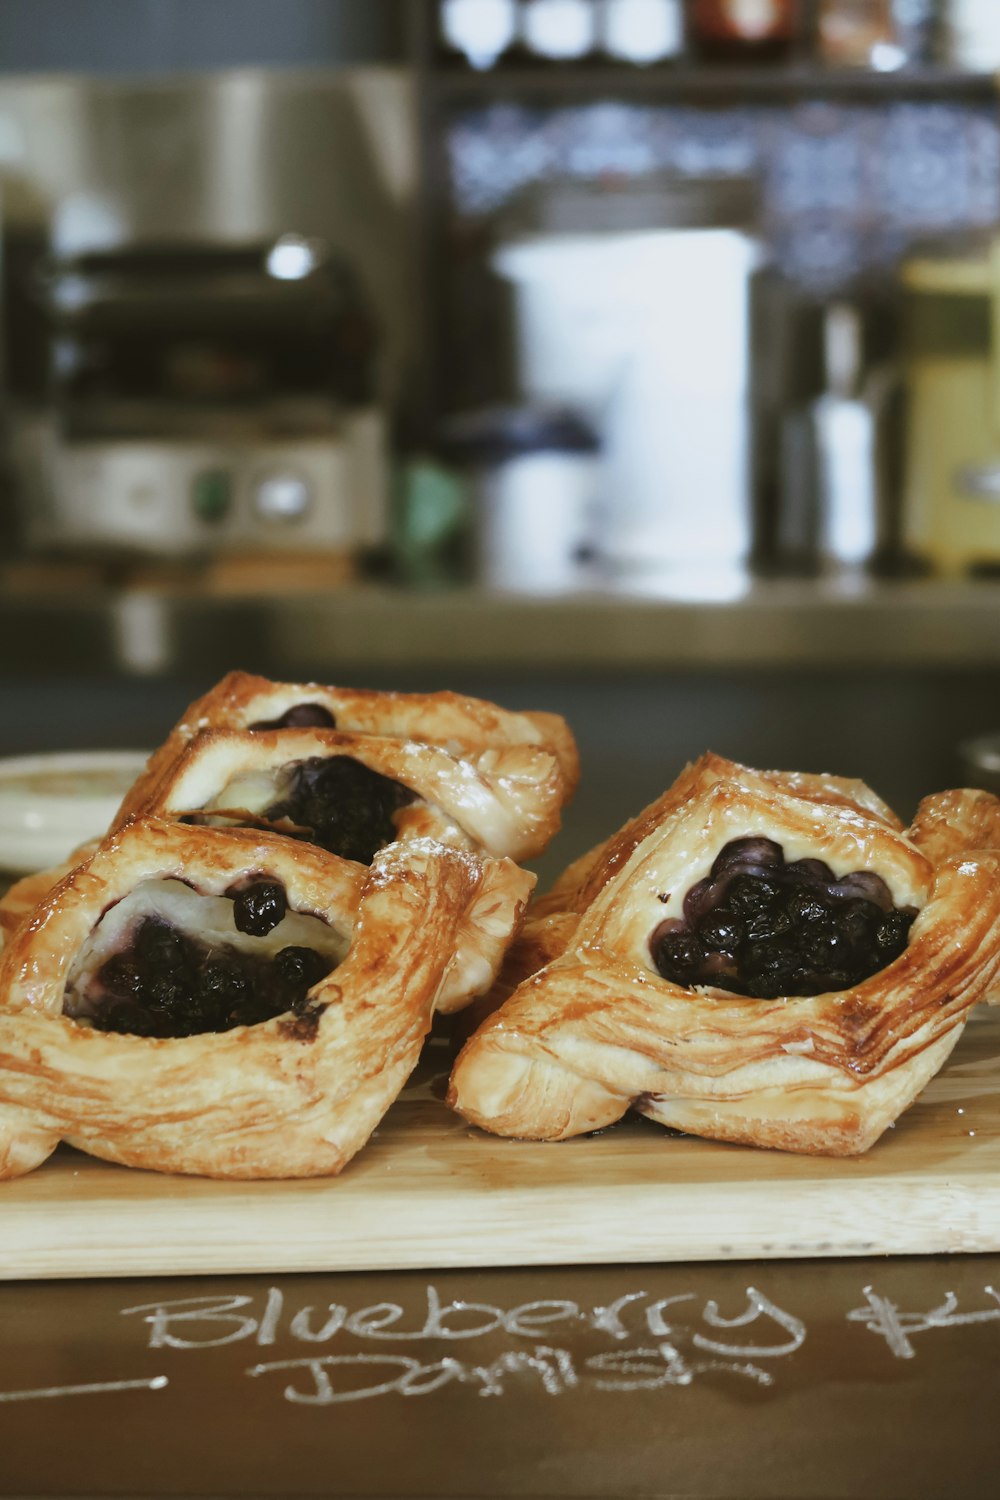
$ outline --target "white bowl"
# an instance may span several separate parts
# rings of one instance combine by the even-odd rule
[[[61,863],[80,844],[106,832],[126,792],[146,765],[147,753],[132,751],[94,751],[44,754],[0,759],[0,870],[13,874],[25,874]]]

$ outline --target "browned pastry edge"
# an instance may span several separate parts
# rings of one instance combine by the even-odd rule
[[[247,730],[252,723],[274,720],[296,704],[307,702],[323,705],[335,716],[337,730],[389,738],[409,739],[467,753],[524,745],[547,751],[557,759],[562,777],[564,802],[571,798],[579,781],[579,758],[574,738],[564,718],[554,713],[509,711],[489,702],[448,691],[414,694],[340,688],[321,684],[277,682],[235,670],[189,706],[163,745],[155,752],[134,791],[134,803],[145,805],[192,739],[205,730]]]
[[[170,789],[181,761],[208,732],[242,731],[254,723],[279,718],[288,708],[306,702],[323,704],[336,716],[339,732],[352,736],[336,743],[354,745],[353,755],[380,771],[378,746],[390,741],[387,753],[398,764],[405,741],[450,755],[456,790],[471,765],[473,783],[487,783],[491,795],[516,818],[517,798],[512,808],[505,788],[518,786],[526,821],[522,836],[507,840],[490,852],[525,859],[539,853],[560,826],[562,807],[573,797],[579,777],[579,757],[571,731],[561,715],[543,712],[513,712],[483,700],[445,691],[426,695],[339,688],[315,683],[283,683],[235,670],[190,706],[127,794],[112,824],[113,831],[138,817],[156,816],[168,809]],[[15,883],[0,900],[0,938],[8,938],[48,891],[95,847],[96,840],[56,867],[32,874]],[[412,807],[403,816],[406,836],[448,838],[447,819],[430,807],[424,814]],[[440,776],[442,761],[417,749],[408,758],[430,776],[423,790],[447,789]]]
[[[568,910],[583,912],[628,860],[639,844],[683,803],[716,781],[737,778],[744,787],[786,792],[819,807],[850,810],[878,819],[900,832],[904,826],[891,808],[860,780],[824,774],[755,770],[710,752],[686,766],[674,784],[614,834],[578,858],[557,879],[550,891],[536,899],[532,911],[539,915]]]
[[[1000,851],[1000,799],[984,790],[963,788],[949,790],[929,795],[921,801],[907,835],[911,842],[929,858],[935,861],[977,851]]]
[[[403,807],[395,818],[400,837],[429,835],[445,842],[466,841],[495,855],[522,859],[541,853],[559,827],[566,788],[553,754],[533,746],[513,745],[458,757],[436,744],[329,729],[283,729],[256,732],[204,730],[187,744],[179,758],[161,774],[152,790],[141,780],[124,801],[113,826],[117,828],[136,816],[182,817],[206,808],[233,779],[257,772],[275,772],[312,757],[348,757],[412,790],[420,802]]]
[[[27,875],[12,884],[0,899],[0,938],[6,941],[19,925],[39,904],[56,884],[93,854],[100,843],[100,839],[93,839],[75,849],[68,858],[56,866]]]
[[[15,934],[0,960],[0,1176],[16,1176],[45,1160],[61,1138],[99,1157],[133,1166],[219,1177],[292,1177],[336,1174],[363,1144],[409,1075],[436,1008],[457,1008],[490,983],[526,902],[534,878],[512,864],[422,841],[384,849],[369,869],[270,834],[134,822],[103,845],[87,863],[65,877]],[[352,934],[346,959],[311,991],[306,1012],[224,1032],[170,1039],[101,1033],[62,1014],[63,990],[72,962],[100,916],[144,880],[174,877],[216,896],[249,872],[271,874],[285,884],[291,909],[317,915]]]

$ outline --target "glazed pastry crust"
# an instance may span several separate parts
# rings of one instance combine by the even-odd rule
[[[479,847],[498,856],[526,859],[539,854],[560,827],[562,809],[574,794],[579,778],[579,759],[572,734],[562,716],[541,712],[513,713],[489,702],[449,692],[422,695],[346,689],[311,683],[284,683],[233,671],[189,708],[131,788],[112,824],[115,831],[137,817],[173,816],[180,808],[175,794],[179,778],[192,777],[197,788],[183,793],[196,803],[204,783],[201,772],[225,774],[227,769],[279,765],[278,744],[284,745],[290,754],[348,754],[376,771],[413,787],[420,799],[397,813],[397,830],[401,838],[431,837],[458,847]],[[64,875],[93,852],[96,841],[79,849],[62,865],[24,877],[0,899],[0,938],[7,938]],[[247,732],[252,725],[280,719],[289,709],[305,704],[319,704],[335,715],[337,739],[310,739],[317,731],[287,730]]]
[[[6,941],[19,925],[39,904],[57,883],[93,854],[100,843],[100,839],[94,839],[78,847],[67,859],[57,866],[30,874],[13,883],[0,899],[0,940]]]
[[[543,712],[512,712],[486,701],[446,691],[430,694],[410,694],[347,689],[313,683],[281,683],[235,670],[189,707],[162,747],[155,752],[134,791],[134,803],[148,804],[159,781],[170,772],[191,741],[207,730],[248,730],[252,724],[277,720],[291,708],[306,703],[322,705],[334,715],[337,730],[386,739],[403,739],[438,746],[460,759],[487,751],[522,747],[548,753],[557,761],[564,803],[572,797],[579,779],[579,759],[573,735],[562,716]]]
[[[904,826],[890,807],[861,780],[818,773],[759,771],[730,761],[710,751],[686,767],[671,787],[617,832],[570,864],[547,894],[537,899],[532,911],[540,916],[553,912],[584,911],[631,856],[637,847],[687,802],[720,781],[730,781],[736,776],[745,791],[780,792],[822,810],[874,817],[899,832]]]
[[[222,831],[151,821],[129,824],[62,880],[13,936],[0,963],[0,1176],[15,1176],[44,1161],[61,1139],[106,1160],[157,1170],[239,1178],[296,1177],[337,1174],[366,1140],[407,1079],[436,1010],[457,1009],[491,983],[535,878],[510,863],[420,840],[383,849],[369,869],[271,834],[250,830]],[[72,966],[104,913],[147,880],[181,879],[204,895],[220,895],[248,874],[273,876],[285,885],[291,910],[320,917],[339,933],[347,950],[343,963],[310,991],[306,1011],[229,1031],[177,1038],[153,1038],[100,1032],[63,1014],[64,991]]]
[[[418,800],[399,809],[394,818],[398,838],[431,837],[446,843],[483,849],[496,856],[524,859],[541,852],[559,827],[566,787],[556,758],[546,751],[523,745],[487,749],[460,758],[433,744],[336,730],[286,729],[255,732],[203,730],[149,791],[144,781],[131,790],[116,818],[116,828],[137,817],[179,818],[206,809],[233,780],[281,771],[311,757],[348,757],[412,790]]]
[[[817,1154],[846,1155],[865,1151],[913,1099],[949,1053],[973,1004],[989,995],[1000,965],[1000,855],[988,851],[997,812],[979,799],[924,808],[913,838],[901,833],[898,820],[866,789],[834,778],[758,773],[711,756],[686,771],[671,791],[557,883],[557,900],[539,904],[507,960],[514,993],[465,1046],[454,1069],[449,1102],[469,1120],[498,1134],[555,1140],[611,1124],[631,1106],[666,1125],[723,1140]],[[821,857],[838,875],[864,868],[883,877],[897,905],[918,908],[908,946],[895,962],[851,989],[815,996],[760,1000],[703,988],[688,990],[661,977],[652,965],[648,938],[661,919],[679,913],[684,896],[729,839],[760,834],[782,844],[787,859]]]
[[[1000,851],[1000,799],[990,793],[976,789],[956,789],[933,794],[922,800],[908,833],[911,841],[929,858],[937,861],[975,851]]]

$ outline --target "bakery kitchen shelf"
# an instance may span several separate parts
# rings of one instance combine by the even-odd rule
[[[936,99],[996,100],[997,82],[994,75],[944,67],[906,68],[891,72],[801,64],[769,67],[710,66],[689,63],[632,67],[625,65],[554,67],[503,67],[478,73],[458,66],[434,68],[427,74],[427,86],[440,99],[462,105],[501,99],[528,99],[544,104],[582,97],[589,100],[608,98],[653,100],[660,103],[779,102],[791,99],[885,100]]]
[[[602,591],[546,596],[459,589],[420,593],[358,583],[328,590],[218,598],[192,589],[35,589],[0,592],[0,675],[119,673],[153,676],[192,671],[207,676],[248,660],[277,677],[361,670],[455,667],[580,672],[766,668],[1000,668],[1000,580],[969,583],[920,580],[864,585],[787,580],[755,583],[727,599]]]

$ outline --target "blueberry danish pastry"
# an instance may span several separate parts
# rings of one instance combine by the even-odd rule
[[[375,853],[370,867],[266,831],[199,828],[153,820],[129,823],[61,881],[17,930],[0,959],[0,1177],[17,1176],[44,1161],[61,1139],[103,1159],[156,1170],[239,1178],[335,1175],[362,1146],[409,1076],[435,1012],[458,1009],[491,985],[535,879],[511,863],[417,839]]]
[[[575,790],[580,770],[573,736],[561,716],[542,712],[514,713],[485,701],[447,692],[419,695],[276,682],[234,671],[189,708],[128,794],[113,824],[118,830],[135,818],[157,817],[200,825],[270,829],[366,865],[393,840],[429,837],[453,846],[522,860],[540,853],[560,826],[562,809]],[[0,932],[9,935],[58,880],[94,850],[83,848],[58,869],[36,873],[15,884],[0,901]]]
[[[235,670],[191,706],[154,756],[128,802],[131,808],[148,804],[153,785],[170,772],[191,742],[205,731],[239,731],[253,733],[291,729],[338,730],[345,733],[434,745],[459,760],[519,749],[525,751],[524,762],[536,766],[536,780],[540,787],[555,774],[563,803],[571,797],[579,778],[579,761],[573,736],[562,716],[543,712],[513,712],[486,701],[445,691],[425,695],[338,688],[314,683],[280,683]]]
[[[507,962],[501,992],[511,994],[466,1044],[453,1073],[449,1102],[470,1121],[498,1134],[539,1139],[561,1139],[610,1124],[631,1107],[668,1126],[716,1139],[817,1154],[846,1155],[864,1152],[905,1109],[947,1058],[973,1005],[993,996],[1000,956],[1000,803],[985,793],[947,793],[925,800],[910,831],[866,786],[843,778],[753,771],[710,754],[688,769],[660,799],[604,844],[576,862],[534,910]]]
[[[448,844],[521,860],[541,852],[558,826],[566,788],[557,760],[550,752],[519,744],[459,756],[431,743],[319,728],[252,731],[204,730],[191,741],[177,760],[150,786],[133,788],[119,812],[116,827],[132,818],[153,816],[213,826],[249,825],[269,828],[367,865],[377,851],[396,840],[429,837]]]

